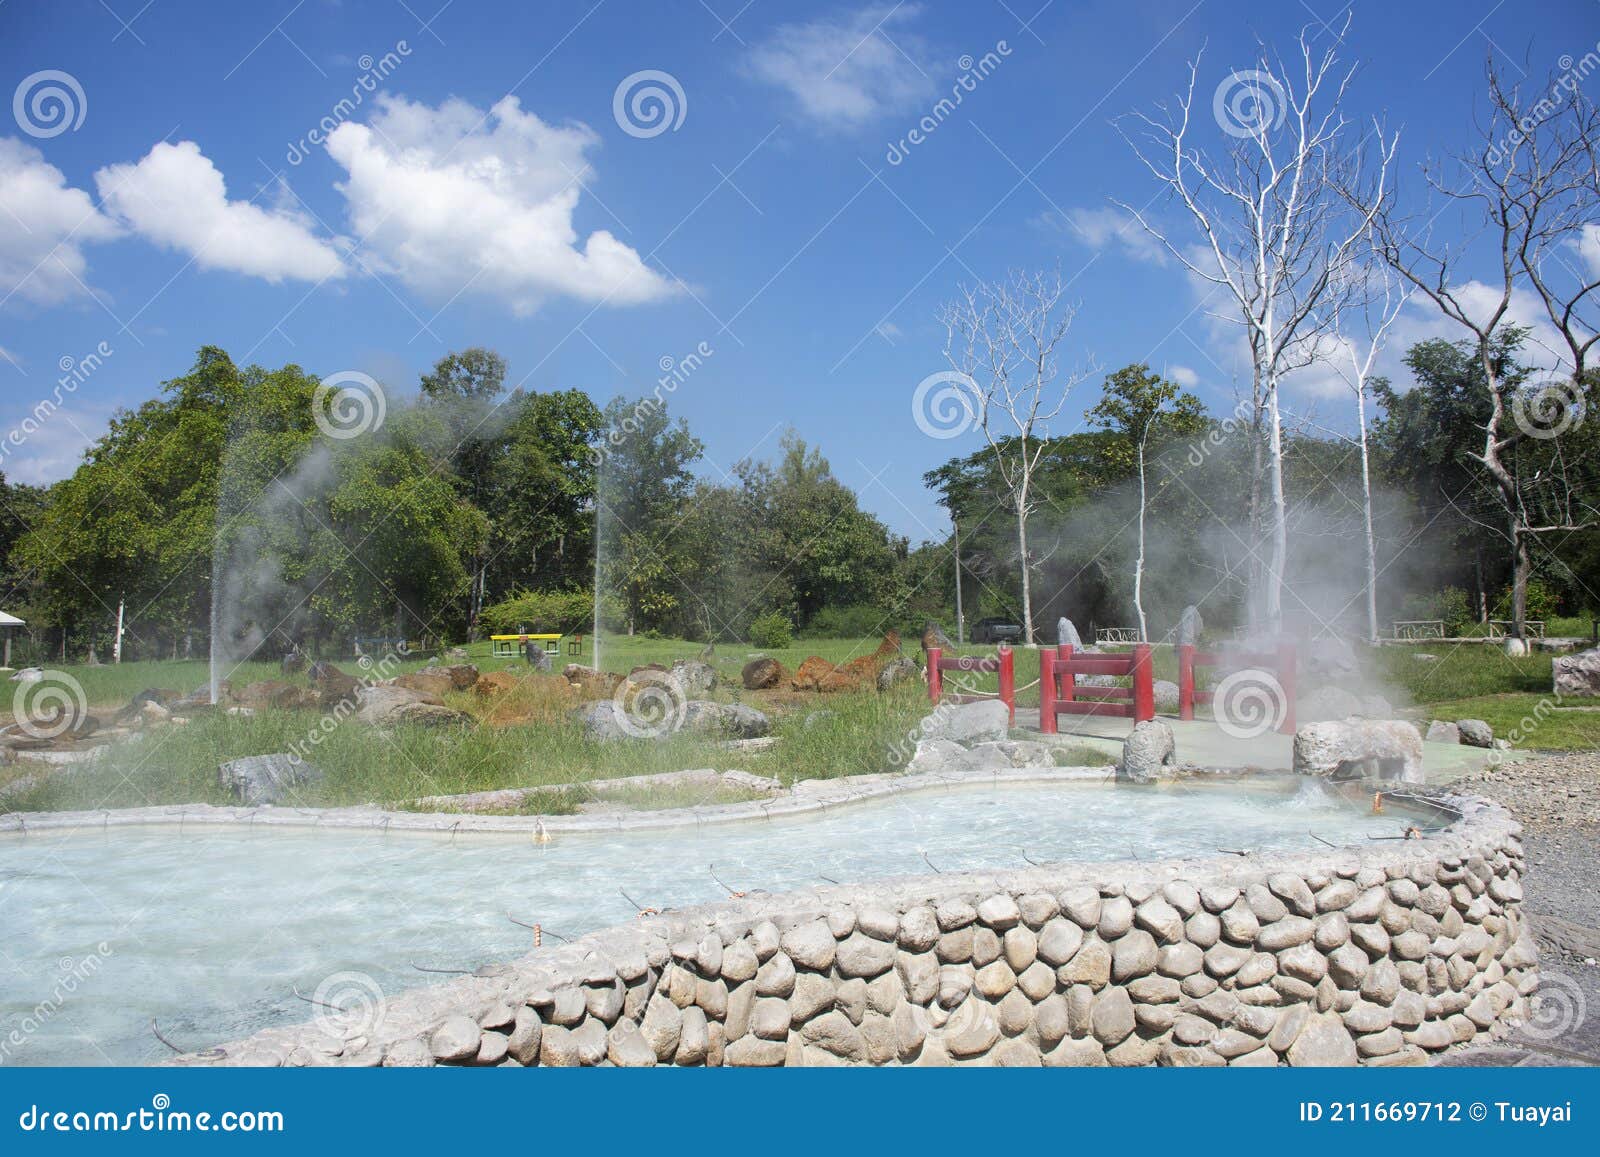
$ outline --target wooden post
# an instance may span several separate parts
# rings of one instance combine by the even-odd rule
[[[1177,647],[1179,699],[1179,720],[1193,720],[1195,703],[1195,647],[1191,644],[1182,644]]]
[[[940,648],[930,648],[927,652],[927,683],[930,700],[936,705],[940,702],[942,691],[942,678],[939,666],[940,657],[942,652]]]
[[[1136,722],[1154,719],[1153,675],[1151,648],[1146,642],[1133,646],[1132,681],[1134,717]]]
[[[1013,652],[1010,647],[1002,644],[999,649],[999,698],[1008,705],[1010,724],[1015,724],[1015,693]]]
[[[1040,729],[1043,734],[1057,734],[1056,687],[1056,656],[1047,648],[1039,648],[1040,674]]]
[[[1062,669],[1061,687],[1059,698],[1067,702],[1075,701],[1075,677],[1071,671],[1070,666],[1073,650],[1072,644],[1058,644],[1057,651],[1058,666]]]

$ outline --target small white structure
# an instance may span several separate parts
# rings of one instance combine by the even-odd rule
[[[15,629],[26,624],[23,619],[0,611],[0,633],[3,633],[3,658],[0,658],[0,670],[11,670],[11,643]]]

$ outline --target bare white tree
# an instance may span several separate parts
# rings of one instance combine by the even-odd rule
[[[1056,352],[1075,318],[1076,306],[1065,302],[1066,286],[1059,273],[1010,272],[1004,280],[961,287],[960,298],[941,307],[938,315],[947,332],[944,354],[952,369],[971,383],[973,416],[990,448],[1015,516],[1025,642],[1036,644],[1032,602],[1031,573],[1034,563],[1029,544],[1028,521],[1035,508],[1032,478],[1047,448],[1048,424],[1060,414],[1072,389],[1086,374],[1078,369],[1061,377]]]
[[[1385,264],[1375,262],[1351,264],[1343,291],[1332,293],[1330,330],[1336,345],[1330,356],[1333,367],[1355,395],[1362,488],[1366,578],[1365,595],[1368,640],[1378,643],[1376,538],[1374,528],[1367,415],[1365,401],[1375,363],[1386,342],[1388,333],[1410,296],[1411,287],[1399,280]]]
[[[1588,356],[1600,330],[1596,298],[1600,280],[1582,267],[1581,253],[1600,231],[1600,111],[1582,91],[1554,77],[1536,100],[1503,83],[1491,60],[1488,66],[1489,110],[1473,149],[1454,157],[1451,173],[1426,165],[1425,177],[1434,196],[1461,209],[1478,226],[1480,250],[1493,255],[1476,281],[1462,267],[1473,246],[1435,239],[1431,227],[1440,214],[1429,207],[1421,225],[1400,215],[1392,189],[1347,190],[1348,199],[1373,221],[1373,239],[1382,258],[1447,317],[1466,329],[1482,370],[1489,407],[1481,450],[1470,455],[1484,469],[1500,509],[1500,533],[1512,555],[1512,617],[1515,635],[1523,636],[1532,557],[1530,546],[1540,535],[1572,532],[1600,525],[1600,512],[1579,478],[1592,463],[1574,463],[1565,454],[1558,436],[1588,413]],[[1551,352],[1569,378],[1562,386],[1523,390],[1504,365],[1514,295],[1523,283],[1532,287],[1566,349]]]
[[[1221,150],[1205,148],[1193,117],[1199,60],[1191,61],[1187,90],[1157,116],[1134,114],[1142,140],[1123,134],[1151,173],[1182,206],[1200,237],[1193,244],[1174,239],[1131,204],[1118,202],[1194,276],[1230,301],[1229,318],[1244,325],[1253,360],[1257,412],[1265,443],[1264,479],[1271,516],[1270,548],[1256,612],[1267,630],[1281,630],[1288,536],[1283,474],[1284,437],[1279,397],[1280,378],[1314,354],[1326,312],[1320,309],[1330,284],[1368,227],[1368,216],[1340,197],[1338,177],[1356,171],[1364,155],[1359,143],[1352,144],[1341,105],[1354,70],[1339,68],[1333,50],[1314,52],[1308,31],[1302,33],[1294,69],[1261,45],[1254,69],[1233,72],[1214,92],[1211,111],[1227,142]],[[1368,187],[1383,189],[1395,145],[1379,128],[1373,166],[1361,166]]]

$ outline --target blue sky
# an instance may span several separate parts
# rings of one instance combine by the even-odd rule
[[[1081,307],[1062,361],[1103,372],[1140,359],[1165,368],[1223,412],[1246,372],[1234,336],[1208,317],[1183,271],[1119,219],[1112,198],[1144,206],[1159,192],[1110,121],[1176,94],[1197,52],[1199,105],[1236,69],[1253,67],[1256,36],[1287,53],[1303,26],[1358,68],[1347,103],[1351,117],[1383,116],[1401,132],[1401,187],[1417,193],[1419,160],[1469,144],[1486,54],[1532,85],[1598,49],[1600,18],[1593,3],[1232,4],[972,0],[964,3],[780,4],[765,0],[506,4],[475,0],[274,0],[254,6],[155,0],[11,0],[0,7],[0,88],[15,95],[0,143],[0,430],[17,430],[42,398],[59,395],[60,366],[109,350],[49,420],[7,448],[0,471],[38,482],[66,475],[116,406],[137,404],[188,367],[200,344],[220,344],[241,361],[370,374],[399,396],[445,351],[481,343],[506,355],[514,382],[534,390],[581,387],[600,400],[652,391],[664,367],[703,347],[711,351],[674,391],[671,404],[707,442],[709,472],[773,451],[785,425],[819,445],[867,506],[915,542],[946,531],[921,472],[981,445],[978,434],[930,439],[911,418],[919,381],[945,367],[936,309],[962,282],[1059,265]],[[1344,401],[1309,379],[1292,401],[1331,426],[1349,425]],[[967,75],[961,103],[917,144],[906,136]],[[642,85],[666,94],[667,124],[630,108]],[[1415,308],[1397,330],[1398,344],[1445,329]],[[1097,373],[1065,409],[1067,433],[1096,398]],[[52,88],[66,95],[63,109],[30,98]],[[1156,220],[1180,222],[1158,201]]]

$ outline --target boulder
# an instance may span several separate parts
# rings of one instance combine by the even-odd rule
[[[936,647],[945,650],[951,649],[954,645],[938,623],[929,619],[925,623],[921,636],[921,644],[924,652]]]
[[[788,679],[788,674],[781,663],[769,657],[761,657],[752,660],[741,669],[741,683],[746,690],[760,690],[776,688]]]
[[[1424,736],[1425,741],[1449,744],[1459,744],[1461,740],[1460,729],[1456,723],[1438,720],[1431,720]]]
[[[1456,722],[1461,744],[1482,748],[1491,748],[1494,744],[1494,737],[1492,729],[1485,721],[1476,719],[1461,719]]]
[[[1125,741],[1117,769],[1117,779],[1123,782],[1147,783],[1156,781],[1164,769],[1175,764],[1175,740],[1171,727],[1160,719],[1137,722]]]
[[[715,688],[719,678],[716,670],[707,663],[699,659],[676,660],[672,665],[670,673],[684,689],[690,696],[707,694]]]
[[[914,660],[908,657],[901,657],[892,661],[881,670],[877,677],[877,687],[879,691],[886,691],[901,683],[919,680],[923,677],[922,667]]]
[[[1198,646],[1200,636],[1204,628],[1203,620],[1196,606],[1190,605],[1184,607],[1181,613],[1177,630],[1177,644],[1182,645]]]
[[[770,719],[762,712],[741,704],[722,704],[708,700],[691,700],[686,703],[682,726],[687,730],[718,732],[724,733],[736,738],[758,738],[768,735],[772,729]]]
[[[1296,733],[1293,745],[1293,769],[1297,774],[1329,777],[1337,779],[1373,777],[1411,783],[1423,783],[1422,754],[1422,736],[1413,723],[1397,720],[1347,720],[1315,722],[1301,726]]]
[[[296,794],[295,789],[322,780],[324,774],[313,765],[295,756],[281,753],[246,757],[224,762],[218,766],[218,783],[246,807],[275,804]]]
[[[44,677],[44,670],[38,667],[30,667],[18,670],[9,677],[9,681],[20,683],[33,683],[42,681]]]
[[[1176,683],[1168,680],[1154,680],[1153,685],[1154,705],[1157,710],[1163,712],[1176,712],[1179,708],[1179,688]]]
[[[1600,695],[1600,647],[1591,647],[1586,651],[1578,651],[1578,655],[1557,655],[1550,663],[1554,677],[1554,688],[1556,695]]]
[[[390,685],[423,693],[437,699],[456,689],[453,681],[448,675],[441,673],[436,674],[424,671],[401,674],[389,681]]]
[[[1007,738],[1010,719],[1008,705],[998,700],[984,700],[970,703],[958,704],[948,701],[921,720],[918,733],[924,739],[943,739],[967,745],[989,741],[999,741]]]
[[[571,717],[582,727],[586,737],[592,740],[607,741],[630,738],[632,734],[621,726],[615,705],[609,698],[590,702],[571,711]]]
[[[461,725],[473,723],[472,716],[444,706],[437,696],[395,685],[377,685],[361,688],[356,695],[357,710],[353,717],[356,721],[374,726],[386,727],[402,723],[417,723],[429,725]]]
[[[1355,674],[1359,668],[1353,644],[1347,639],[1339,636],[1325,636],[1314,640],[1304,649],[1304,668],[1309,674],[1336,677]]]

